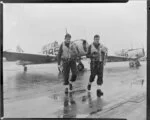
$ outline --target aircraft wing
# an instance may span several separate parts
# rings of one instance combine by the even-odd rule
[[[26,65],[27,64],[37,64],[48,63],[56,61],[57,56],[56,58],[56,56],[51,56],[45,55],[35,54],[23,53],[11,52],[3,51],[3,57],[6,58],[7,61],[24,61]]]
[[[136,48],[138,49],[133,49],[129,50],[128,49],[127,56],[122,57],[124,56],[120,57],[122,56],[107,56],[107,60],[110,61],[122,61],[135,60],[141,58],[145,56],[145,52],[143,48]]]
[[[107,56],[107,58],[106,58],[108,62],[114,62],[121,61],[125,61],[134,60],[134,58],[130,58],[118,56]]]

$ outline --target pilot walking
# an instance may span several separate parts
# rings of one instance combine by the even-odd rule
[[[72,82],[73,83],[76,79],[77,75],[77,68],[76,64],[77,54],[74,50],[74,49],[71,43],[71,35],[67,33],[65,36],[65,40],[60,46],[58,53],[58,69],[62,68],[61,67],[60,63],[62,62],[63,69],[64,83],[65,89],[65,93],[68,94],[68,92],[71,92],[73,88]],[[69,79],[69,75],[71,69],[72,75],[70,81]]]
[[[99,41],[100,41],[100,37],[99,35],[95,35],[94,38],[94,42],[90,45],[88,49],[87,58],[90,58],[91,60],[90,64],[91,74],[89,80],[89,82],[87,88],[89,92],[91,89],[91,85],[94,80],[96,75],[97,75],[97,84],[98,88],[97,91],[97,95],[99,98],[102,94],[103,96],[103,93],[100,88],[100,87],[103,83],[103,70],[106,58],[105,60],[105,58],[107,54],[107,48],[102,45]]]

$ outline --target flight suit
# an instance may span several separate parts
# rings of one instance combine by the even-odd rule
[[[71,69],[72,75],[70,81],[73,82],[76,80],[77,74],[77,68],[76,63],[77,51],[74,51],[77,49],[73,48],[75,47],[70,44],[72,43],[68,44],[65,44],[67,43],[63,42],[60,47],[58,55],[58,64],[60,64],[60,60],[61,58],[63,68],[64,84],[64,85],[68,85],[69,83],[69,74]]]
[[[97,85],[102,85],[103,83],[103,76],[104,62],[106,51],[103,47],[103,46],[99,44],[97,45],[96,46],[93,42],[89,47],[87,55],[87,57],[91,59],[90,67],[91,71],[91,75],[90,76],[89,81],[91,84],[94,80],[96,75],[98,76],[97,79]],[[95,56],[97,57],[94,57]]]

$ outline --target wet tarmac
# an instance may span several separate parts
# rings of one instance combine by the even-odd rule
[[[84,63],[86,70],[82,72],[78,73],[77,81],[73,84],[74,88],[73,93],[68,95],[68,96],[64,94],[63,82],[63,78],[62,74],[59,74],[56,63],[51,64],[29,65],[28,67],[28,71],[25,73],[22,66],[18,66],[13,62],[4,62],[3,66],[4,94],[4,117],[13,117],[44,118],[54,117],[59,118],[73,118],[96,117],[116,117],[114,118],[121,117],[128,118],[134,120],[142,120],[146,119],[146,62],[141,62],[142,67],[141,65],[138,69],[134,68],[129,68],[128,62],[107,63],[104,69],[104,82],[101,88],[104,94],[100,99],[96,95],[97,86],[95,77],[95,82],[92,85],[92,89],[90,93],[86,91],[86,87],[90,76],[89,61],[85,60]],[[118,110],[121,111],[123,112],[118,112]]]

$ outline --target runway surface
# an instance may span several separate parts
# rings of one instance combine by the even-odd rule
[[[25,117],[30,118],[47,118],[51,117],[62,118],[83,118],[87,117],[98,118],[126,118],[129,120],[146,120],[146,62],[141,62],[142,67],[141,65],[138,69],[134,68],[129,68],[128,62],[123,62],[107,63],[104,69],[104,82],[101,88],[105,95],[100,98],[96,97],[96,91],[97,87],[96,82],[96,78],[92,85],[92,89],[90,93],[86,92],[86,87],[90,76],[89,61],[85,59],[84,64],[87,69],[83,72],[78,73],[77,81],[73,84],[74,88],[74,92],[68,96],[64,95],[63,80],[62,74],[59,74],[56,63],[51,64],[29,65],[27,73],[23,72],[23,67],[17,65],[13,62],[4,62],[3,64],[4,102],[4,117],[11,117],[9,118],[17,117],[21,118]]]

